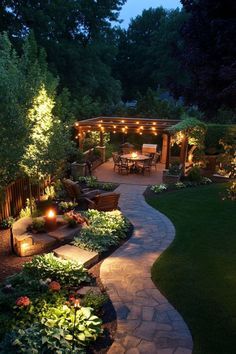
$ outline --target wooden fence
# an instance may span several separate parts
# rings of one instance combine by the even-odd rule
[[[0,208],[0,221],[11,216],[15,217],[19,214],[21,209],[25,207],[26,203],[26,199],[30,197],[29,179],[19,179],[7,186],[3,192],[1,197]],[[39,183],[35,185],[31,185],[32,196],[37,199],[40,194],[40,188]]]

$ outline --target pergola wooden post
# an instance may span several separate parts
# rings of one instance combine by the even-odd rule
[[[187,156],[188,148],[188,137],[184,134],[181,145],[180,158],[180,163],[182,164],[183,172],[184,174],[185,172],[185,168]]]
[[[170,158],[170,146],[171,138],[169,134],[163,134],[162,152],[161,157],[161,163],[163,163],[165,164],[165,168],[167,169],[169,168]]]
[[[79,146],[80,150],[83,150],[84,138],[84,133],[82,129],[79,129]]]
[[[104,145],[104,138],[103,131],[100,131],[100,147],[103,147]]]

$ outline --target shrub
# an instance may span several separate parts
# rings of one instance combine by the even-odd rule
[[[157,194],[162,192],[168,189],[168,188],[167,184],[166,184],[163,183],[159,185],[155,185],[151,186],[151,191],[153,191],[154,193],[158,193]]]
[[[75,238],[73,244],[82,248],[87,249],[92,251],[103,252],[107,250],[112,246],[118,245],[120,242],[120,240],[125,238],[130,227],[130,224],[127,219],[123,216],[121,212],[117,210],[109,212],[100,212],[96,210],[88,210],[85,214],[89,221],[89,225],[81,230],[80,234]]]
[[[20,218],[26,217],[30,217],[31,216],[30,203],[30,199],[27,198],[26,201],[26,207],[22,209],[21,208],[20,214]],[[32,198],[31,203],[32,211],[34,215],[36,212],[36,203],[34,198]]]
[[[52,185],[48,186],[45,188],[45,194],[48,198],[49,199],[53,199],[57,196],[56,195],[55,187]]]
[[[108,191],[112,191],[114,188],[114,184],[112,183],[104,183],[100,185],[100,188],[103,190]]]
[[[59,203],[59,207],[62,212],[66,212],[72,210],[77,206],[78,206],[78,203],[70,201],[68,202],[61,202]]]
[[[183,182],[177,182],[176,184],[175,182],[175,186],[177,189],[181,189],[186,188],[186,186]]]
[[[46,231],[45,224],[45,220],[42,218],[34,218],[31,225],[32,230],[38,232],[38,233],[42,233]]]
[[[4,219],[2,220],[0,224],[0,228],[2,229],[6,229],[11,228],[14,222],[14,218],[12,217],[8,217],[10,218]]]
[[[89,281],[90,279],[86,270],[82,265],[74,261],[68,260],[64,260],[56,257],[51,253],[46,254],[33,257],[32,261],[24,264],[23,268],[23,272],[34,277],[34,278],[43,279],[49,278],[57,281],[62,285],[74,286],[78,286],[82,282]]]
[[[195,166],[193,167],[192,167],[188,174],[188,178],[190,181],[199,183],[200,182],[202,178],[200,170],[200,168],[196,166]]]
[[[106,302],[108,301],[108,296],[105,294],[100,294],[96,293],[91,290],[92,291],[88,291],[81,301],[81,305],[87,307],[93,308],[96,314],[97,313],[98,313]]]
[[[176,163],[172,163],[169,168],[168,170],[168,174],[171,175],[179,175],[181,171],[180,172],[180,167],[179,162],[174,162]]]
[[[225,198],[223,199],[228,199],[234,201],[236,200],[236,182],[232,182],[232,184],[230,186],[227,190],[227,194]]]

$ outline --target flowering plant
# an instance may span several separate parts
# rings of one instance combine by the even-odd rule
[[[61,287],[60,283],[56,282],[57,281],[52,281],[51,284],[50,282],[48,286],[49,290],[50,290],[54,292],[56,292],[60,291]]]
[[[151,191],[153,191],[155,193],[160,193],[168,189],[168,186],[165,184],[163,183],[159,185],[154,185],[151,187]]]
[[[26,296],[23,296],[19,297],[16,301],[16,306],[21,307],[28,307],[30,304],[31,303],[29,298]]]
[[[186,188],[186,185],[182,182],[178,182],[176,183],[175,184],[176,188],[179,189]]]

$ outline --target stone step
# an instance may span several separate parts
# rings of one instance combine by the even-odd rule
[[[73,228],[70,228],[66,225],[65,225],[53,231],[48,232],[48,235],[53,238],[59,241],[60,242],[73,240],[75,235],[78,234],[81,229],[81,225],[78,226]]]
[[[63,259],[67,259],[76,261],[83,265],[87,268],[89,268],[93,265],[98,262],[99,258],[99,254],[95,252],[91,252],[72,245],[64,245],[54,250],[54,254],[58,257]]]

